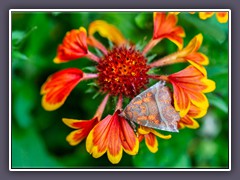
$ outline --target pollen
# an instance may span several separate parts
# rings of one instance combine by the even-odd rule
[[[141,52],[137,50],[132,46],[129,47],[122,46],[118,47],[115,47],[111,50],[106,55],[101,58],[97,67],[98,73],[98,83],[102,92],[108,93],[112,95],[123,95],[127,97],[133,97],[140,93],[141,89],[145,88],[145,87],[148,82],[148,77],[147,73],[150,67],[147,64],[147,60]]]

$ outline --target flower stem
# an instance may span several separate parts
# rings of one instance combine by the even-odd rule
[[[92,36],[90,36],[89,38],[88,36],[87,43],[92,46],[97,48],[104,53],[105,56],[108,52],[106,48],[102,43],[97,40]]]
[[[122,109],[123,102],[123,98],[121,93],[119,96],[119,97],[116,107],[115,111],[119,109]]]
[[[149,64],[150,67],[157,67],[164,66],[177,63],[185,62],[186,60],[184,58],[180,58],[179,56],[179,52],[176,52],[174,53],[164,57]]]
[[[93,79],[98,77],[98,74],[92,73],[84,73],[83,76],[82,80],[84,80]]]
[[[99,122],[101,118],[105,108],[108,100],[109,98],[109,94],[107,94],[99,106],[94,116],[94,117],[98,117]]]
[[[88,52],[88,53],[86,57],[87,57],[92,60],[98,63],[100,59],[100,58],[95,55],[89,51]]]
[[[153,79],[160,80],[164,81],[169,82],[168,76],[166,75],[148,75],[148,77]]]
[[[147,45],[145,47],[142,53],[145,54],[150,50],[158,43],[163,39],[155,39],[157,40],[151,39]]]

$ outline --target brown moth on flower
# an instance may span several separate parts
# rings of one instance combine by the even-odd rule
[[[174,108],[172,105],[172,100],[170,90],[162,80],[144,91],[131,100],[131,101],[125,108],[120,115],[121,116],[140,125],[161,130],[173,132],[178,132],[178,121],[180,120],[180,116],[178,112]]]

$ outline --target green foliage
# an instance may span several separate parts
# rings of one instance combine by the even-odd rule
[[[42,85],[46,80],[48,76],[57,71],[69,67],[77,67],[88,73],[96,72],[95,64],[85,58],[67,63],[59,64],[54,64],[52,60],[56,55],[57,48],[67,31],[83,26],[87,29],[90,23],[94,20],[101,19],[115,25],[130,42],[137,43],[137,48],[142,49],[151,37],[153,29],[152,13],[148,12],[137,13],[133,12],[75,12],[71,13],[63,12],[22,12],[12,14],[12,67],[11,71],[12,77],[12,140],[12,168],[97,168],[101,167],[114,168],[199,168],[203,167],[212,168],[219,167],[226,168],[228,164],[228,147],[229,79],[228,24],[219,24],[215,18],[211,18],[205,21],[199,19],[196,14],[192,15],[183,13],[178,14],[179,24],[186,30],[185,46],[197,33],[203,33],[204,39],[200,51],[208,56],[210,62],[207,67],[208,77],[216,82],[216,89],[213,93],[207,94],[210,104],[208,115],[198,120],[200,128],[196,130],[190,129],[184,129],[177,133],[172,133],[172,138],[168,140],[158,139],[158,152],[154,154],[147,149],[144,141],[140,143],[140,152],[135,156],[130,156],[124,153],[121,162],[113,166],[108,160],[106,155],[98,159],[94,158],[86,152],[85,141],[79,145],[72,147],[66,141],[66,136],[73,130],[62,123],[62,118],[85,119],[92,118],[103,97],[98,91],[95,82],[82,82],[73,90],[63,106],[55,111],[49,112],[42,109],[40,90]],[[168,40],[164,40],[147,55],[150,61],[176,51],[178,47]],[[166,74],[180,70],[186,64],[177,64],[154,70]],[[116,99],[112,97],[105,111],[113,112]],[[98,51],[94,50],[97,56],[102,54]],[[209,125],[211,133],[202,133],[208,132]],[[106,41],[107,46],[110,43]]]

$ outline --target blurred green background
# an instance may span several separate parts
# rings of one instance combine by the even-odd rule
[[[209,57],[210,63],[206,68],[208,72],[208,77],[216,82],[216,90],[206,95],[211,103],[206,116],[198,120],[200,128],[196,130],[185,128],[177,134],[172,133],[172,138],[168,140],[158,139],[159,147],[158,153],[152,154],[147,148],[143,141],[140,145],[139,153],[135,156],[129,156],[125,152],[119,164],[113,166],[108,160],[106,154],[97,159],[86,153],[85,142],[73,147],[68,144],[64,138],[73,130],[62,123],[62,118],[91,119],[103,97],[101,94],[93,99],[94,93],[86,90],[89,82],[82,82],[73,90],[63,106],[57,110],[49,112],[44,110],[41,105],[40,88],[48,76],[59,70],[69,67],[82,68],[95,65],[87,59],[83,58],[79,60],[61,64],[54,64],[52,60],[56,54],[57,46],[61,43],[66,31],[84,26],[86,29],[93,20],[101,19],[115,25],[123,33],[126,38],[134,43],[145,43],[151,38],[153,26],[152,13],[147,12],[31,12],[12,12],[12,71],[11,88],[12,96],[11,108],[12,116],[11,123],[12,145],[11,154],[12,168],[228,168],[229,156],[229,133],[228,104],[229,86],[228,82],[229,68],[228,64],[229,59],[228,48],[229,43],[228,32],[228,23],[221,24],[217,21],[215,16],[205,21],[198,18],[198,14],[179,13],[179,23],[186,31],[185,46],[197,33],[203,33],[204,39],[200,51]],[[151,52],[157,54],[157,58],[177,51],[176,46],[168,40],[163,40]],[[169,74],[183,68],[183,64],[179,64],[162,68],[160,72]],[[104,115],[113,113],[115,107],[113,98],[108,105]]]

